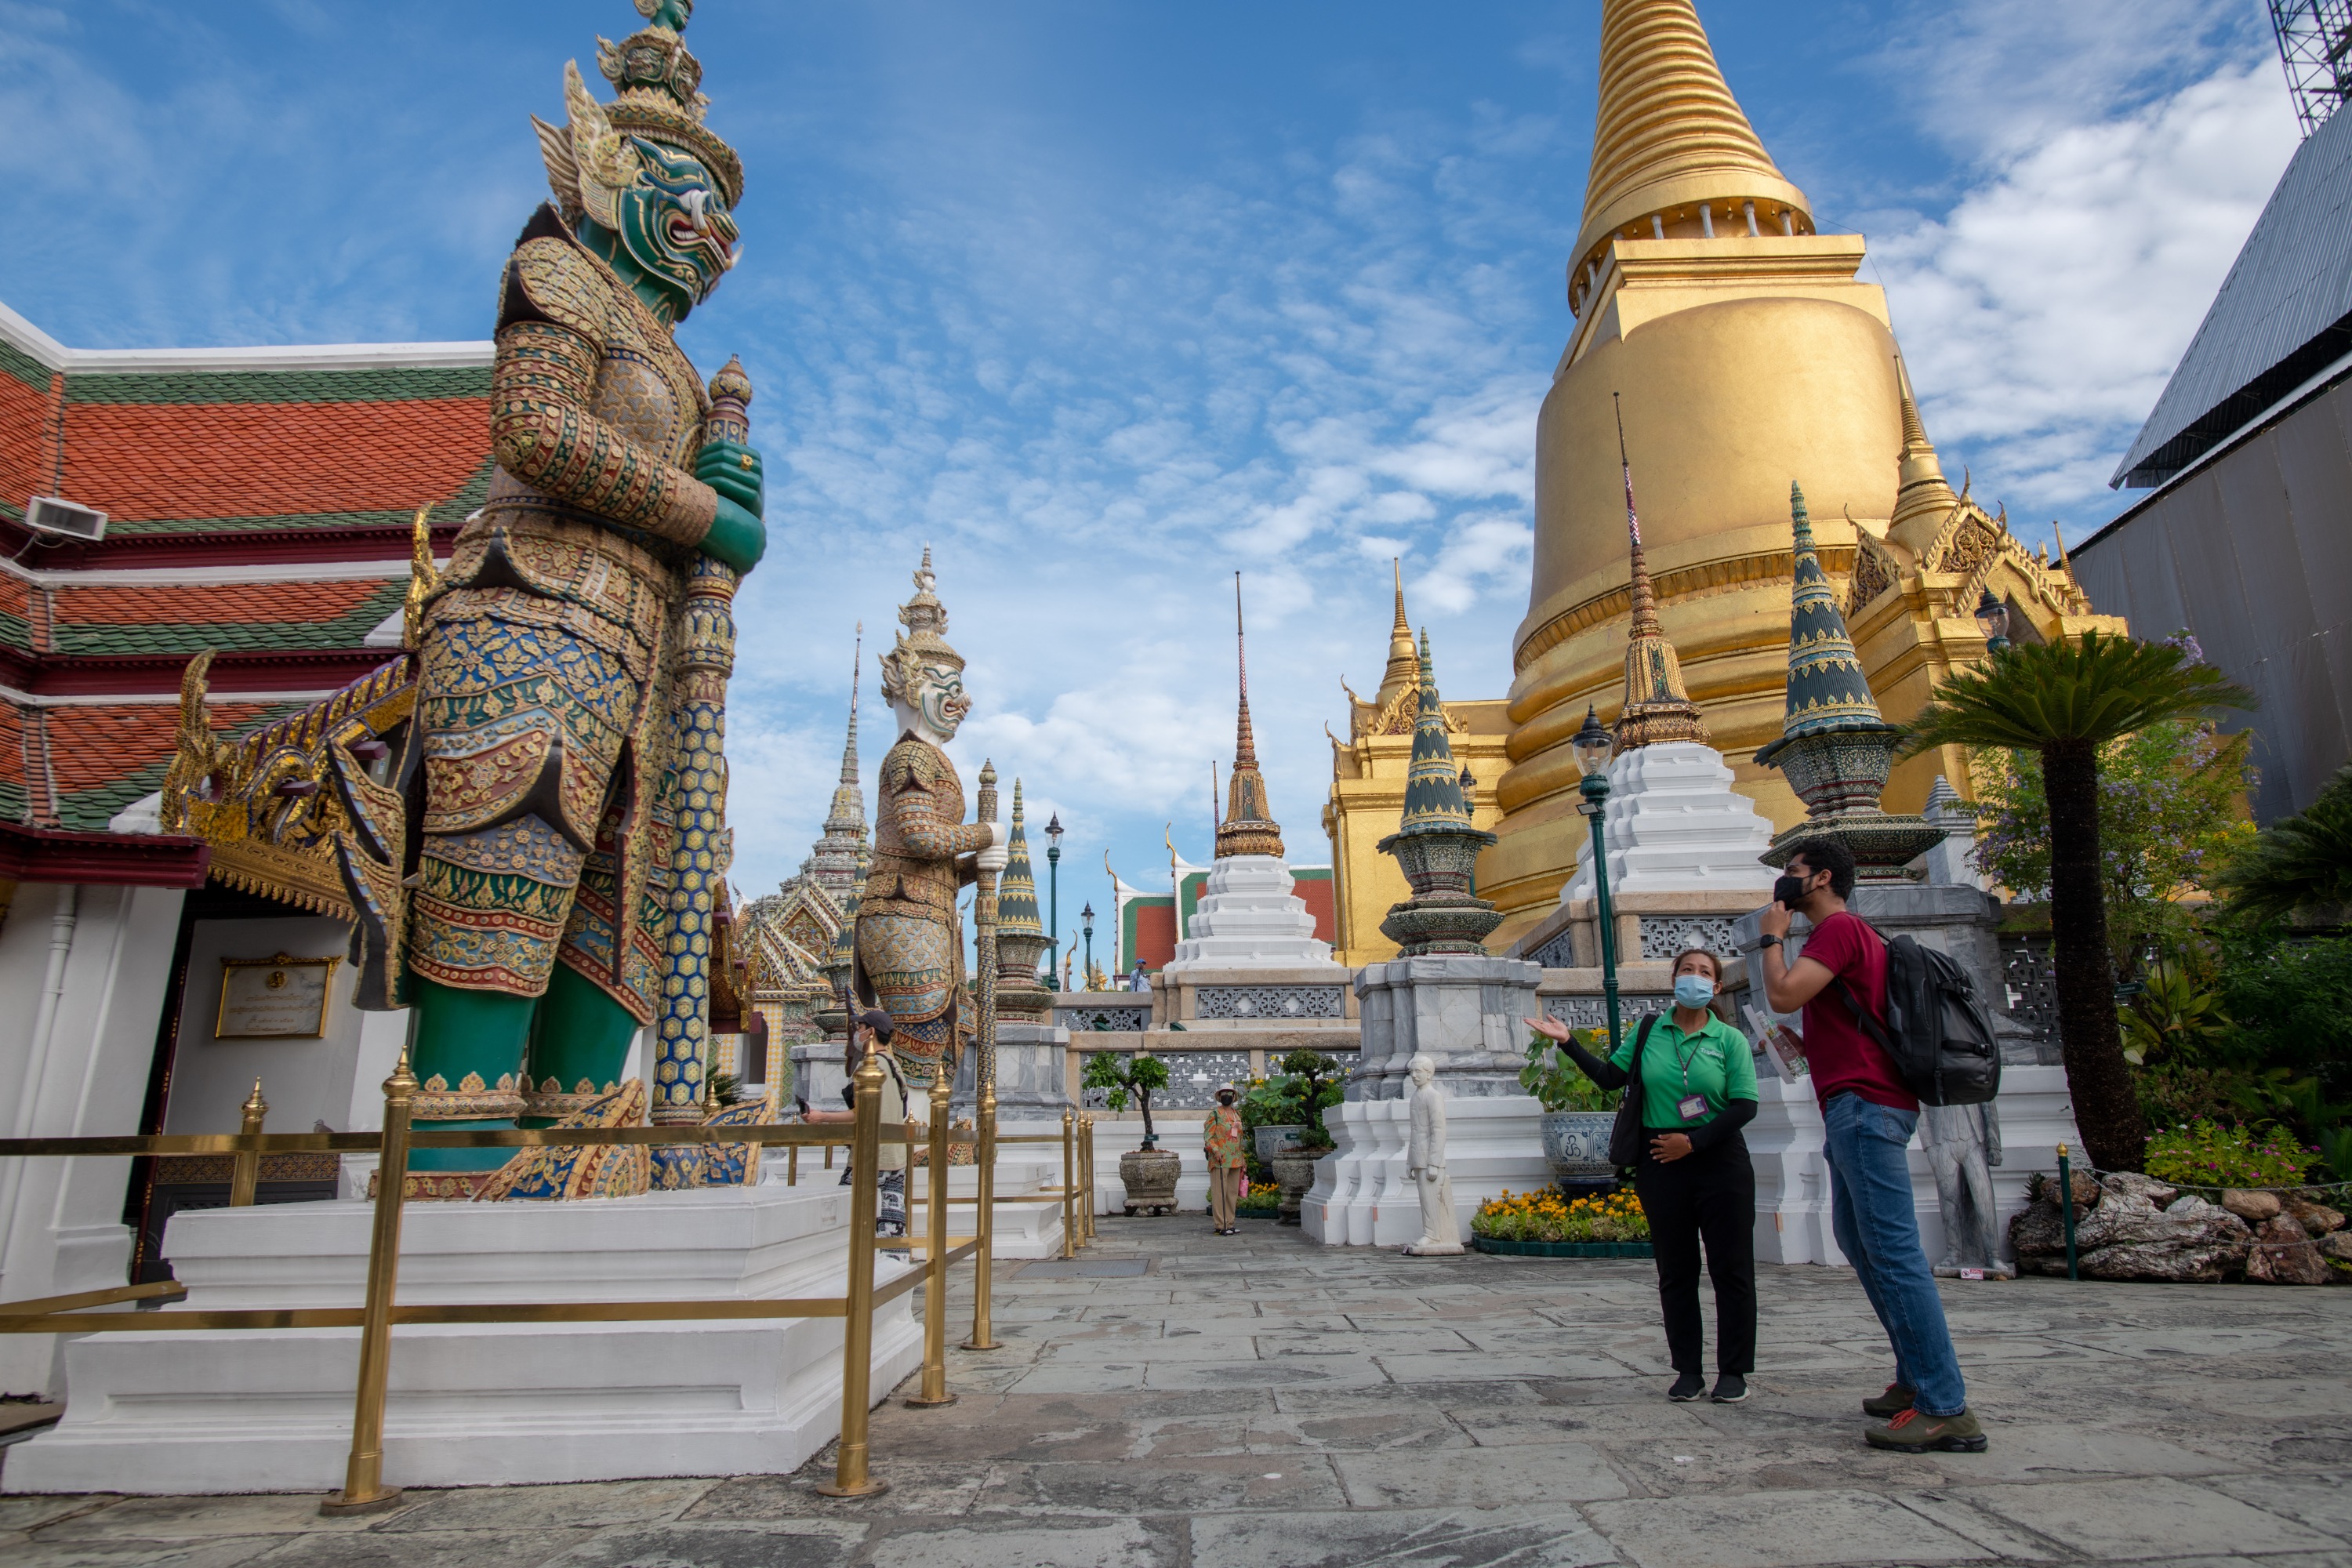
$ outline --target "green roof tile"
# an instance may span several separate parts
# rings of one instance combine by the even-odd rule
[[[352,370],[267,370],[227,372],[69,373],[66,377],[65,398],[70,404],[205,404],[335,403],[488,397],[490,387],[490,369],[487,367],[419,367]]]

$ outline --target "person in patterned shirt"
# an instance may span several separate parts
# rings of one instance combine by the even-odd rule
[[[1204,1154],[1208,1167],[1211,1209],[1215,1235],[1237,1235],[1236,1210],[1244,1176],[1244,1124],[1236,1106],[1236,1091],[1229,1087],[1217,1090],[1217,1106],[1204,1121]]]

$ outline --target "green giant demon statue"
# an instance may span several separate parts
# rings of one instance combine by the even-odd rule
[[[647,26],[616,46],[600,39],[600,67],[619,95],[601,105],[572,64],[564,76],[568,126],[535,122],[556,199],[531,217],[506,267],[499,296],[490,422],[496,476],[422,603],[417,704],[404,769],[405,829],[374,857],[345,855],[378,1005],[412,1004],[418,1121],[446,1128],[546,1123],[616,1087],[633,1035],[664,1014],[666,984],[686,1011],[706,1006],[710,910],[726,861],[719,704],[733,640],[726,599],[764,550],[761,468],[741,415],[750,389],[732,366],[708,391],[672,333],[734,263],[741,169],[735,153],[704,126],[699,64],[681,42],[692,0],[635,0]],[[671,1033],[699,1035],[699,1013],[680,1030],[657,1029],[655,1121],[698,1120],[700,1062],[671,1060]],[[417,1195],[462,1196],[500,1153],[419,1151]]]

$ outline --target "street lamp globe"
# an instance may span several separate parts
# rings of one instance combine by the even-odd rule
[[[1605,773],[1613,753],[1613,737],[1598,721],[1596,709],[1589,705],[1587,717],[1581,728],[1571,739],[1571,744],[1580,773],[1588,778]]]
[[[1974,617],[1986,637],[1989,652],[1998,653],[2010,646],[2007,635],[2011,616],[2009,608],[1991,595],[1989,587],[1980,589],[1980,597],[1973,612]]]
[[[1049,840],[1049,855],[1058,854],[1061,840],[1066,832],[1058,819],[1058,815],[1056,811],[1051,817],[1045,832]]]

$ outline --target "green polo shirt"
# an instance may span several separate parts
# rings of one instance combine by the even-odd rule
[[[1667,1131],[1704,1125],[1720,1112],[1730,1099],[1759,1099],[1751,1047],[1736,1027],[1709,1014],[1701,1029],[1686,1036],[1668,1014],[1660,1016],[1643,1047],[1643,1121],[1646,1128]],[[1708,1113],[1697,1122],[1685,1122],[1677,1106],[1685,1094],[1704,1094]],[[1624,1041],[1612,1059],[1613,1065],[1630,1070],[1640,1025],[1637,1020],[1624,1034]]]

